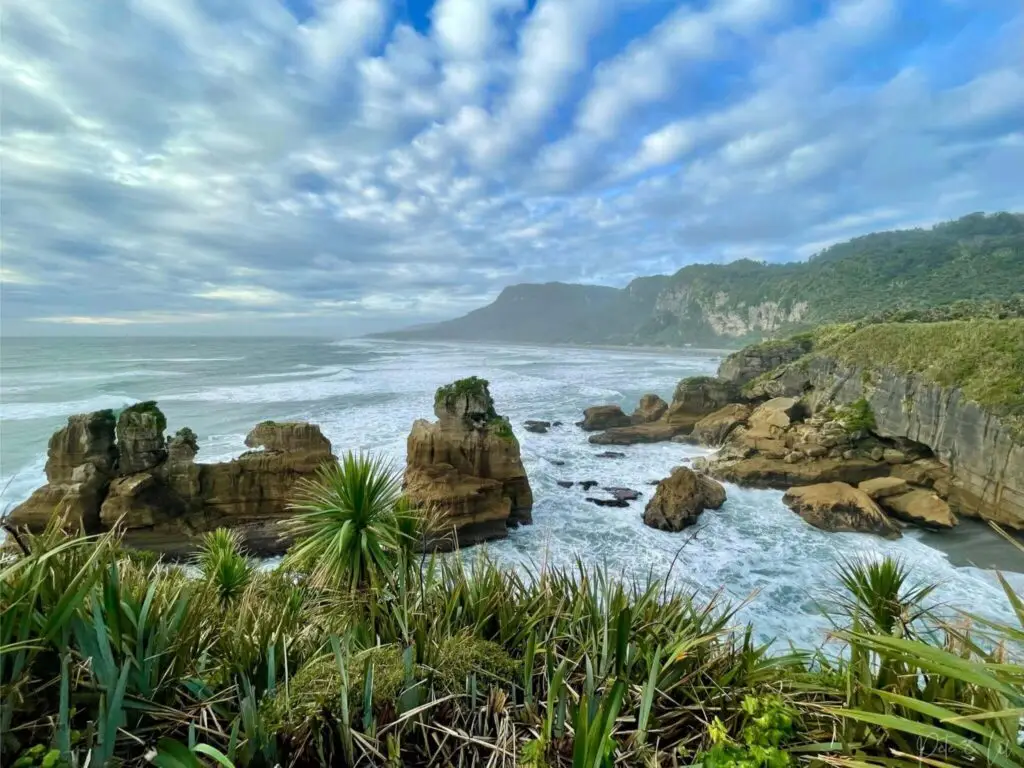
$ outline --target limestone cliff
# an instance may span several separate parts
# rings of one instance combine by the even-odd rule
[[[485,540],[506,537],[508,527],[532,522],[532,491],[521,459],[519,444],[507,419],[498,415],[486,381],[472,377],[438,389],[433,410],[438,421],[416,420],[407,441],[407,465],[404,477],[405,493],[413,504],[436,510],[442,520],[442,529],[436,533],[434,547],[449,548],[453,543],[449,534],[453,531],[459,545],[464,546]]]
[[[329,443],[316,426],[304,423],[261,422],[246,438],[246,445],[254,449],[231,461],[209,464],[196,463],[197,444],[195,434],[185,427],[169,440],[165,439],[166,420],[154,402],[145,402],[125,409],[116,420],[111,410],[75,416],[50,439],[47,483],[9,514],[8,524],[40,531],[55,514],[66,514],[71,525],[93,535],[120,525],[127,545],[179,557],[193,552],[202,534],[221,526],[239,531],[244,545],[256,555],[282,554],[290,542],[277,523],[290,516],[287,504],[300,477],[311,476],[322,463],[335,460]]]
[[[747,383],[746,393],[752,397],[787,396],[802,398],[815,413],[826,413],[838,407],[858,405],[866,420],[862,426],[878,437],[923,445],[939,459],[948,477],[938,488],[956,513],[986,518],[1021,530],[1024,525],[1024,320],[1011,319],[928,323],[886,324],[826,331],[811,352]],[[742,352],[743,370],[756,371],[757,347]],[[934,484],[934,477],[920,479]]]

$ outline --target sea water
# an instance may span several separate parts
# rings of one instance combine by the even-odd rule
[[[967,520],[953,533],[931,534],[911,529],[897,542],[857,533],[827,533],[814,529],[782,504],[780,491],[743,489],[727,483],[727,503],[682,533],[659,532],[642,525],[642,510],[656,480],[708,450],[676,443],[614,447],[624,458],[599,458],[607,448],[588,444],[586,434],[574,426],[585,406],[616,402],[629,412],[643,393],[654,392],[669,400],[680,377],[713,374],[724,352],[694,350],[643,350],[312,339],[5,339],[0,350],[0,505],[8,509],[42,483],[47,439],[72,414],[104,408],[118,408],[140,400],[158,400],[172,432],[187,425],[200,437],[199,461],[223,461],[244,452],[244,434],[261,420],[308,420],[319,425],[338,453],[348,450],[384,452],[400,470],[412,421],[431,417],[436,387],[470,374],[489,379],[498,411],[509,416],[522,446],[523,459],[534,493],[533,525],[511,531],[507,539],[485,545],[489,555],[509,567],[573,566],[576,558],[627,578],[667,578],[674,587],[744,603],[738,618],[753,622],[759,638],[819,645],[830,627],[821,611],[836,588],[835,568],[844,558],[892,555],[905,559],[916,578],[941,583],[933,598],[948,611],[965,610],[1009,621],[1011,614],[992,567],[1022,572],[1024,559],[982,526]],[[596,480],[601,486],[626,486],[643,492],[643,497],[626,508],[596,507],[579,487],[561,488],[558,481]],[[529,433],[521,427],[527,418],[564,422],[546,434]],[[1007,577],[1024,590],[1024,577],[1011,571]]]

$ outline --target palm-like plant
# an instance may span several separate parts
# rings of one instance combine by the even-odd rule
[[[837,575],[845,590],[839,601],[845,612],[851,615],[858,614],[862,621],[867,620],[871,629],[886,635],[898,634],[904,636],[912,634],[912,625],[929,610],[922,602],[937,588],[936,583],[911,583],[907,565],[899,559],[885,558],[879,561],[861,560],[843,560],[837,570]]]
[[[242,550],[241,538],[237,531],[220,528],[205,535],[196,558],[196,564],[206,579],[215,586],[222,603],[226,604],[233,601],[242,594],[252,578],[254,567],[252,562]]]
[[[282,568],[307,572],[313,586],[342,587],[353,590],[378,584],[404,562],[416,543],[419,531],[418,515],[402,498],[400,479],[385,456],[348,453],[336,464],[323,465],[313,478],[300,481],[297,500],[289,507],[300,514],[288,524],[297,540],[283,561]]]

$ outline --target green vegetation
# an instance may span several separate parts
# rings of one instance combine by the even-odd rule
[[[435,395],[435,406],[443,405],[446,409],[453,409],[459,401],[464,399],[471,403],[475,402],[486,406],[484,413],[487,417],[493,419],[497,417],[489,390],[489,381],[475,376],[471,376],[438,388]]]
[[[143,401],[124,408],[119,415],[134,414],[147,415],[153,417],[161,434],[166,430],[167,426],[166,418],[162,412],[158,407],[156,401]]]
[[[836,421],[840,422],[848,433],[868,432],[874,430],[876,425],[875,418],[870,405],[865,398],[860,398],[852,403],[836,408],[833,417]]]
[[[507,417],[501,416],[497,416],[489,420],[488,425],[493,434],[503,439],[510,440],[514,440],[515,436],[510,422]]]
[[[405,338],[453,338],[512,342],[739,346],[771,335],[782,336],[828,323],[851,322],[867,317],[873,322],[921,322],[979,317],[1024,317],[1024,214],[999,213],[991,215],[974,214],[935,227],[874,233],[831,246],[805,262],[771,264],[747,259],[724,264],[690,264],[672,275],[637,278],[624,289],[555,283],[514,285],[506,288],[495,302],[458,319],[390,335]],[[771,330],[748,326],[753,308],[762,308],[782,322]],[[724,319],[740,333],[721,334]]]
[[[734,606],[668,590],[661,583],[624,583],[602,569],[545,569],[528,576],[498,568],[485,558],[430,557],[412,552],[397,486],[379,460],[351,457],[304,490],[302,538],[276,571],[250,570],[246,579],[224,578],[223,562],[246,562],[233,537],[217,533],[204,543],[201,577],[127,556],[114,533],[88,538],[65,533],[58,518],[44,534],[19,536],[21,548],[0,565],[0,729],[4,758],[15,765],[300,766],[535,766],[589,768],[702,765],[711,768],[781,768],[794,765],[905,766],[988,766],[1007,768],[1024,763],[1017,732],[1024,705],[1024,667],[1013,654],[1024,644],[1024,602],[1003,582],[1020,626],[941,620],[927,609],[930,586],[910,584],[901,563],[848,563],[840,572],[847,589],[833,601],[836,641],[820,649],[774,653],[738,624]]]
[[[870,325],[859,329],[841,340],[816,347],[815,354],[833,357],[850,364],[871,369],[890,368],[901,373],[912,373],[941,386],[960,388],[966,397],[1005,419],[1020,434],[1024,434],[1024,319],[1007,319]]]

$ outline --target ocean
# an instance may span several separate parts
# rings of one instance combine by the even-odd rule
[[[645,350],[283,338],[198,338],[62,339],[4,339],[0,353],[0,508],[10,508],[43,482],[47,439],[72,414],[157,399],[172,432],[187,425],[200,437],[199,461],[221,461],[241,454],[245,434],[260,420],[308,420],[319,425],[338,453],[349,450],[384,452],[400,470],[404,463],[406,438],[415,418],[432,418],[433,393],[438,386],[471,374],[489,379],[498,410],[512,419],[535,496],[534,524],[512,531],[508,539],[484,545],[491,556],[508,567],[572,566],[577,558],[627,578],[665,577],[676,587],[745,603],[738,616],[753,623],[759,638],[818,645],[825,639],[830,624],[821,612],[837,584],[834,569],[843,558],[893,555],[905,559],[917,578],[942,584],[933,598],[949,611],[961,609],[1007,620],[1012,616],[992,568],[1009,569],[1011,582],[1024,590],[1024,558],[980,524],[965,520],[954,533],[934,534],[912,529],[898,542],[855,533],[829,534],[810,527],[781,503],[782,492],[727,486],[728,499],[722,510],[705,512],[696,526],[676,535],[647,528],[641,521],[643,505],[654,489],[649,482],[666,476],[673,467],[709,451],[698,447],[670,443],[612,448],[627,455],[619,460],[596,457],[605,448],[591,445],[574,423],[589,404],[620,403],[628,412],[643,393],[656,392],[668,401],[679,378],[714,373],[724,352],[693,350]],[[645,496],[627,508],[606,508],[587,503],[580,488],[560,488],[557,480],[588,480],[640,490]],[[547,434],[527,433],[521,426],[526,418],[564,422]]]

